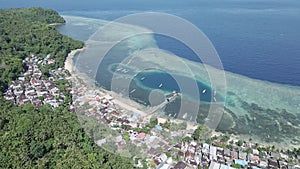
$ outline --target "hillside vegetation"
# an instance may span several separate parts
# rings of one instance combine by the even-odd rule
[[[27,9],[20,9],[0,10],[0,72],[1,76],[0,79],[2,82],[1,84],[9,82],[17,77],[24,69],[21,61],[32,53],[44,58],[46,55],[50,54],[52,58],[56,60],[55,66],[46,68],[55,68],[62,67],[67,53],[74,49],[82,47],[83,43],[79,41],[76,41],[68,37],[61,34],[57,31],[55,26],[50,26],[49,23],[63,23],[65,22],[63,18],[59,16],[57,12],[40,8],[31,8]]]
[[[70,38],[59,33],[54,26],[48,25],[51,23],[65,23],[64,19],[59,16],[57,12],[40,8],[30,8],[28,9],[18,9],[0,10],[0,144],[0,168],[116,168],[120,169],[125,168],[133,168],[133,163],[131,159],[123,158],[108,152],[95,145],[93,141],[85,134],[84,130],[80,125],[76,115],[69,112],[68,106],[63,106],[53,109],[49,105],[44,105],[36,109],[30,104],[22,106],[15,105],[3,98],[2,94],[10,83],[13,80],[26,70],[22,62],[23,59],[31,54],[35,54],[42,58],[49,54],[56,60],[55,64],[48,65],[43,68],[45,72],[62,66],[67,55],[72,50],[83,46],[82,42],[73,40]]]

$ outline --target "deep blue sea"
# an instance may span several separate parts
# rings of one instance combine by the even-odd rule
[[[294,0],[281,1],[279,0],[227,0],[223,1],[217,0],[211,1],[195,0],[179,1],[167,0],[162,2],[158,0],[148,1],[140,1],[136,0],[126,1],[117,0],[107,1],[88,0],[84,1],[74,1],[68,0],[62,2],[58,0],[46,1],[31,0],[27,1],[23,1],[11,0],[13,1],[0,0],[0,8],[24,7],[39,6],[58,10],[61,14],[83,16],[108,20],[112,20],[125,15],[139,12],[152,11],[170,13],[181,17],[193,23],[205,33],[212,42],[219,54],[225,70],[257,79],[265,80],[278,83],[300,86],[300,1]],[[156,40],[159,47],[172,52],[179,56],[187,57],[192,60],[195,60],[190,50],[177,41],[162,37],[156,36]]]

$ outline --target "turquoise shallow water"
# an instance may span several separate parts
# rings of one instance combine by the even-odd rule
[[[166,72],[158,71],[147,71],[139,73],[134,80],[140,85],[143,87],[147,87],[153,89],[157,89],[165,91],[170,93],[174,91],[179,92],[181,92],[179,87],[178,84],[175,79],[179,78],[180,79],[186,83],[190,83],[196,80],[191,78],[178,75],[171,75]],[[208,86],[204,84],[199,81],[197,81],[198,92],[199,91],[201,91],[200,100],[200,101],[207,102],[213,102],[213,90]],[[187,91],[185,94],[194,99],[195,99],[199,98],[195,96],[195,93],[192,89],[191,91]]]
[[[226,110],[221,122],[217,130],[224,132],[233,133],[241,135],[245,138],[250,137],[254,140],[279,144],[286,146],[298,146],[300,132],[299,128],[300,112],[300,106],[299,87],[277,84],[259,80],[252,79],[236,74],[226,72],[227,87],[226,100]],[[159,90],[163,92],[169,92],[178,87],[168,75],[176,75],[185,76],[199,82],[199,90],[200,97],[203,90],[207,87],[206,94],[211,95],[212,91],[208,86],[210,86],[206,71],[200,63],[185,60],[186,65],[194,72],[194,76],[184,73],[182,65],[175,66],[175,62],[168,66],[161,60],[150,59],[153,56],[141,53],[141,57],[131,60],[127,60],[129,53],[137,49],[141,50],[141,42],[148,42],[142,45],[142,48],[156,47],[155,41],[152,36],[147,36],[143,37],[135,37],[135,39],[128,39],[115,46],[101,61],[98,65],[97,56],[90,53],[82,53],[78,56],[77,65],[81,71],[96,75],[91,77],[96,78],[100,86],[110,90],[112,80],[115,75],[119,78],[129,79],[131,83],[128,90],[124,93],[133,100],[145,105],[150,104],[148,98],[153,90]],[[74,30],[72,27],[77,27],[75,38],[81,32],[94,30],[103,23],[93,19],[70,17],[66,17],[68,23],[63,27],[59,29],[64,33],[73,36]],[[210,105],[205,104],[201,104],[197,117],[193,117],[200,123],[204,123]],[[181,99],[177,99],[165,108],[166,113],[175,115],[182,103]],[[166,69],[162,71],[150,71],[138,69],[139,66],[149,64],[151,61],[153,65],[161,65]],[[127,64],[128,73],[115,73],[112,67],[121,62],[125,65],[130,62],[133,65]],[[106,42],[112,37],[110,35],[117,36],[119,28],[106,33],[102,40]],[[159,56],[164,57],[164,60],[173,60],[177,56],[170,54],[166,55],[157,50]],[[121,82],[116,89],[121,93],[124,87]],[[196,104],[196,100],[190,99],[184,100],[189,104]],[[202,97],[206,102],[212,98]],[[97,71],[91,70],[95,64]],[[131,95],[130,92],[134,89],[137,89]],[[142,76],[146,78],[141,81]],[[178,72],[174,71],[174,66]],[[163,86],[159,87],[160,83]]]

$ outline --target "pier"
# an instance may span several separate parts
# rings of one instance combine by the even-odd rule
[[[155,106],[150,109],[146,112],[147,116],[153,115],[157,110],[161,109],[169,103],[175,100],[176,98],[176,97],[180,96],[180,93],[172,93],[174,94],[163,101],[163,102],[158,105]]]

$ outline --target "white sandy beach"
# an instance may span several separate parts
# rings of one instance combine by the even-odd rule
[[[68,55],[65,61],[64,66],[65,70],[68,70],[71,74],[73,71],[73,59],[76,54],[86,49],[84,48],[80,48],[82,49],[76,49],[71,51]]]

